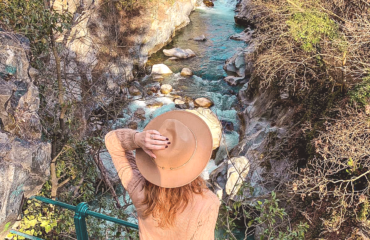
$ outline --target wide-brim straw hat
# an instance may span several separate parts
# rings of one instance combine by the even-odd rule
[[[166,188],[174,188],[183,186],[190,183],[198,177],[206,167],[211,157],[212,153],[213,141],[211,132],[205,121],[200,117],[193,113],[182,110],[174,110],[160,115],[155,118],[148,123],[144,130],[157,130],[162,135],[168,138],[171,143],[168,147],[162,150],[152,150],[156,157],[152,158],[140,148],[136,150],[136,161],[138,169],[146,180],[158,186]]]

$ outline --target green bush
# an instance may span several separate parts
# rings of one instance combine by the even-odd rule
[[[0,0],[0,26],[5,29],[11,31],[24,35],[30,40],[33,53],[40,54],[49,48],[50,37],[57,32],[61,33],[66,29],[71,28],[72,16],[69,12],[59,12],[48,9],[48,7],[44,5],[44,0],[34,0],[30,1],[20,0]]]
[[[289,31],[290,33],[296,41],[301,43],[304,51],[311,52],[315,51],[316,47],[325,36],[330,40],[339,39],[339,32],[337,24],[333,20],[329,18],[328,14],[321,12],[314,8],[304,8],[303,4],[296,3],[292,3],[296,8],[294,8],[292,18],[286,22],[290,29]],[[297,12],[297,7],[299,12]]]
[[[368,76],[364,78],[362,82],[356,85],[349,93],[350,98],[352,103],[360,105],[361,107],[365,107],[365,106],[370,104],[370,76]]]

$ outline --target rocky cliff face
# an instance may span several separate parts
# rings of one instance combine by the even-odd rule
[[[40,119],[38,115],[39,103],[38,89],[33,83],[31,78],[37,72],[30,67],[27,57],[28,40],[19,36],[0,32],[0,145],[0,229],[3,231],[5,224],[14,222],[20,212],[23,197],[29,197],[36,194],[47,179],[50,173],[49,169],[51,148],[49,143],[45,143],[41,141],[41,128]]]
[[[176,1],[166,0],[157,0],[150,3],[150,7],[144,4],[136,7],[130,11],[124,11],[118,1],[96,0],[98,1],[85,0],[76,5],[76,1],[71,0],[65,1],[56,1],[55,10],[67,9],[74,14],[76,24],[70,32],[57,40],[65,43],[67,47],[65,54],[68,72],[74,75],[72,80],[86,78],[91,82],[92,78],[101,79],[103,91],[117,93],[124,88],[123,85],[137,76],[144,73],[144,67],[149,56],[159,50],[172,39],[176,30],[187,25],[190,21],[189,16],[196,6],[196,0],[180,0]]]

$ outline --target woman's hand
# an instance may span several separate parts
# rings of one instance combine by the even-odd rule
[[[159,131],[153,130],[149,130],[138,133],[136,133],[135,136],[134,140],[136,144],[140,147],[150,156],[154,158],[157,158],[151,150],[159,150],[164,149],[168,147],[168,144],[170,144],[169,139],[164,136],[160,135]]]

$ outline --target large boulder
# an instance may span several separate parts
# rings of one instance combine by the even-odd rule
[[[194,57],[197,55],[190,49],[183,49],[177,48],[173,48],[171,49],[164,49],[163,52],[166,56],[173,57],[180,59],[185,59],[187,58]]]
[[[0,45],[3,46],[0,50],[0,230],[0,238],[3,239],[8,231],[3,231],[5,224],[12,225],[18,217],[20,207],[23,197],[28,197],[36,195],[50,175],[51,144],[41,142],[41,126],[38,114],[39,104],[39,94],[38,89],[33,83],[28,74],[35,77],[35,71],[29,72],[29,64],[26,52],[29,47],[25,38],[17,35],[4,34],[0,32]]]
[[[154,75],[161,75],[174,73],[172,71],[167,65],[163,64],[156,64],[152,66],[152,70],[151,74]]]

